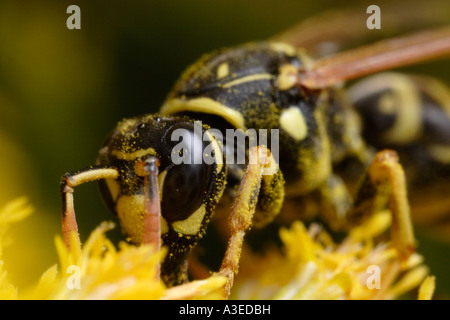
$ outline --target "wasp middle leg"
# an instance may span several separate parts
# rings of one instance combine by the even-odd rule
[[[353,201],[343,181],[336,176],[331,175],[323,186],[317,191],[320,199],[320,214],[324,220],[328,221],[332,227],[338,229],[347,228],[359,224],[367,217],[387,208],[392,212],[392,240],[398,251],[401,258],[406,259],[415,249],[415,240],[410,212],[405,174],[395,151],[389,150],[383,150],[376,154],[365,175]]]
[[[408,191],[413,221],[418,225],[433,228],[433,235],[439,234],[448,240],[448,231],[450,212],[450,182],[450,90],[446,84],[429,77],[391,72],[385,72],[361,80],[352,86],[348,91],[350,99],[362,121],[362,135],[367,143],[380,150],[388,148],[396,150],[404,167],[408,184]]]

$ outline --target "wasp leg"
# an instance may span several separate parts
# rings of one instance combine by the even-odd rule
[[[81,243],[79,236],[75,213],[73,197],[74,187],[84,183],[102,179],[116,179],[120,175],[116,169],[108,167],[88,167],[90,168],[75,172],[66,174],[62,177],[60,186],[62,194],[63,209],[62,222],[62,228],[63,240],[67,248],[71,248],[71,234],[75,233],[78,247]]]
[[[363,182],[368,183],[374,186],[381,197],[388,196],[388,202],[389,208],[392,214],[392,239],[402,257],[408,257],[415,249],[415,240],[410,212],[410,208],[407,193],[407,185],[404,171],[400,163],[396,151],[386,150],[378,152],[369,168],[368,173],[370,182]],[[356,204],[360,209],[364,201],[361,197],[358,196]],[[371,202],[376,203],[376,201]]]
[[[230,237],[225,255],[219,273],[226,276],[229,279],[225,285],[225,293],[228,298],[234,279],[238,271],[243,242],[246,231],[250,229],[255,221],[259,226],[269,221],[280,212],[285,192],[281,191],[284,182],[274,158],[266,147],[261,146],[250,149],[250,162],[245,170],[244,175],[233,203],[231,214],[229,218]],[[271,199],[267,198],[265,202],[261,201],[260,193],[263,194],[271,195]],[[277,188],[280,190],[268,190],[271,188]]]
[[[368,169],[367,174],[362,182],[353,203],[342,181],[336,177],[329,179],[327,185],[320,190],[322,205],[320,209],[323,217],[336,227],[345,226],[350,226],[360,224],[367,217],[386,208],[390,209],[392,216],[392,240],[402,258],[407,258],[415,249],[415,241],[410,213],[405,176],[402,166],[399,164],[398,157],[395,151],[385,150],[377,153],[373,161]]]
[[[429,228],[433,231],[433,236],[448,236],[448,225],[450,213],[450,183],[450,91],[447,85],[435,79],[423,76],[403,74],[396,72],[386,72],[369,77],[358,82],[347,91],[356,111],[360,115],[363,125],[363,138],[371,145],[380,150],[387,148],[395,148],[405,170],[411,207],[411,212],[414,223]]]

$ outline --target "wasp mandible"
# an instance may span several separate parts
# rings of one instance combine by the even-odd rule
[[[280,213],[293,207],[303,216],[318,215],[334,229],[348,229],[373,213],[386,208],[391,210],[394,222],[392,232],[393,241],[402,256],[406,257],[414,251],[415,243],[407,189],[417,192],[419,186],[440,182],[442,192],[449,191],[450,165],[450,115],[448,91],[431,80],[388,74],[365,80],[346,93],[341,82],[381,71],[430,59],[450,53],[450,28],[446,27],[384,41],[313,60],[302,48],[301,32],[295,29],[271,41],[255,42],[215,51],[204,56],[186,70],[177,82],[158,113],[122,120],[109,135],[99,153],[96,165],[64,175],[61,181],[63,204],[62,230],[66,245],[70,247],[70,233],[78,234],[73,201],[74,188],[83,183],[98,180],[106,204],[118,218],[125,234],[136,244],[150,243],[158,247],[162,245],[169,249],[161,267],[161,277],[167,285],[172,286],[187,281],[187,256],[202,236],[224,194],[231,190],[233,202],[229,219],[230,240],[219,272],[229,278],[226,290],[230,290],[239,265],[239,259],[245,233],[252,226],[260,227],[269,223]],[[270,149],[271,141],[249,148],[218,139],[211,129],[224,133],[226,129],[278,131],[279,154],[276,161]],[[183,142],[201,147],[176,149],[177,154],[190,161],[176,164],[171,160],[178,141],[173,141],[173,133],[180,129],[184,131]],[[246,148],[246,163],[236,163],[227,157],[239,148]],[[211,163],[194,161],[205,156],[205,149],[217,160]],[[436,210],[449,210],[449,202],[436,205]]]

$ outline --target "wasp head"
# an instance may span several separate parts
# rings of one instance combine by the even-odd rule
[[[107,205],[118,217],[124,232],[133,243],[142,244],[143,230],[144,198],[144,177],[139,173],[138,164],[150,157],[158,158],[159,163],[159,173],[158,177],[161,208],[161,234],[163,242],[169,249],[165,264],[176,266],[183,259],[203,233],[225,186],[225,175],[226,168],[223,164],[221,147],[212,135],[207,134],[208,127],[187,118],[164,117],[148,115],[122,121],[111,133],[100,151],[97,163],[104,166],[111,166],[119,172],[118,179],[100,180],[100,189]]]

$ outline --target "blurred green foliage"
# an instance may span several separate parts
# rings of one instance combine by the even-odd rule
[[[47,245],[52,245],[53,236],[59,232],[61,205],[59,182],[61,175],[93,164],[98,150],[109,131],[123,118],[157,111],[179,74],[202,54],[217,48],[254,40],[263,40],[307,18],[327,10],[338,9],[343,2],[322,0],[310,1],[239,0],[217,1],[204,0],[136,1],[24,1],[0,0],[0,136],[1,140],[0,195],[1,204],[14,197],[26,194],[37,209],[35,218],[46,222],[46,228],[36,224],[32,232]],[[96,184],[79,186],[75,193],[75,202],[82,239],[101,221],[113,218],[100,199]],[[450,286],[447,272],[449,247],[445,244],[433,245],[433,240],[427,239],[424,254],[429,257],[432,270],[438,277],[438,289],[448,293]],[[75,4],[81,8],[81,30],[70,30],[66,28],[67,6]],[[442,71],[442,64],[431,62],[411,69],[449,79],[448,68]],[[360,7],[363,16],[370,1],[345,1],[346,5]],[[49,266],[49,261],[40,261],[44,268]]]

